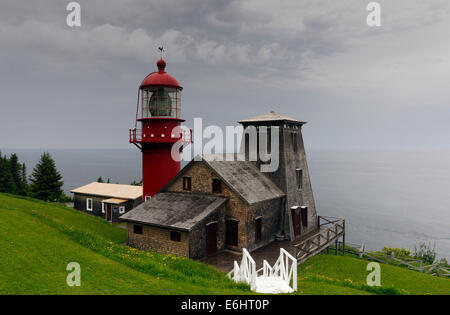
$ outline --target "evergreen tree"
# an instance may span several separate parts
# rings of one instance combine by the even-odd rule
[[[101,175],[97,180],[98,183],[104,183],[104,181]]]
[[[21,172],[22,170],[22,180],[21,178],[22,184],[22,192],[21,190],[20,194],[26,196],[28,193],[28,184],[26,172],[26,166],[24,162],[22,165]]]
[[[40,160],[34,169],[30,180],[29,192],[32,197],[46,201],[55,201],[60,200],[63,193],[61,188],[63,184],[61,176],[57,169],[54,161],[48,152],[44,152],[41,156]]]
[[[2,156],[0,151],[0,192],[5,192],[10,193],[13,191],[14,187],[14,183],[11,175],[9,159],[5,156],[5,157]]]
[[[18,160],[18,156],[16,154],[12,154],[9,159],[9,164],[10,172],[12,179],[13,183],[13,187],[11,193],[19,195],[21,191],[22,193],[23,191],[22,176],[21,171],[21,167],[22,167]]]
[[[142,182],[143,184],[142,180],[138,181],[140,182],[134,181],[129,185],[138,186],[142,186]]]

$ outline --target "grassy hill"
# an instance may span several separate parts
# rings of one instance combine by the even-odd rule
[[[66,207],[8,195],[0,194],[0,294],[228,294],[251,294],[247,286],[229,281],[224,274],[209,266],[198,262],[169,255],[164,255],[136,250],[123,245],[126,240],[126,231],[110,225],[103,220]],[[392,266],[382,265],[382,288],[373,289],[365,285],[367,262],[350,257],[318,255],[299,267],[299,294],[450,294],[450,280],[442,279]],[[81,266],[81,287],[69,287],[66,283],[67,272],[66,267],[69,262],[78,262]]]

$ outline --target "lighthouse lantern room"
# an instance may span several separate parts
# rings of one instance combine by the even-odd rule
[[[181,150],[172,151],[173,144],[177,142],[190,143],[192,138],[192,130],[187,131],[181,128],[181,123],[185,121],[181,117],[181,94],[182,88],[176,79],[165,71],[166,62],[161,59],[157,63],[158,71],[150,73],[142,82],[139,88],[138,97],[135,128],[130,130],[130,143],[134,144],[142,151],[143,191],[143,197],[144,201],[148,200],[170,181],[180,171],[180,158]]]

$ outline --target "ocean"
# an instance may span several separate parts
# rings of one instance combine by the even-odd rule
[[[380,249],[386,246],[412,248],[421,242],[430,242],[435,245],[440,257],[450,258],[450,151],[380,151],[368,152],[346,151],[308,151],[308,161],[318,215],[341,217],[346,219],[346,238],[348,242],[365,245],[370,250]],[[70,190],[97,180],[101,175],[105,180],[109,177],[112,183],[130,184],[133,180],[141,180],[141,159],[139,150],[132,148],[128,149],[49,149],[64,179],[64,189],[68,195]],[[44,150],[30,149],[2,149],[3,154],[17,153],[21,162],[25,162],[29,174]]]

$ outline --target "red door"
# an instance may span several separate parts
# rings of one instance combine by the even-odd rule
[[[293,222],[294,236],[295,238],[299,237],[301,233],[301,222],[300,213],[300,209],[296,208],[292,208],[294,209],[291,209],[292,221]]]
[[[212,223],[206,226],[206,255],[209,256],[214,255],[217,251],[217,223]]]

